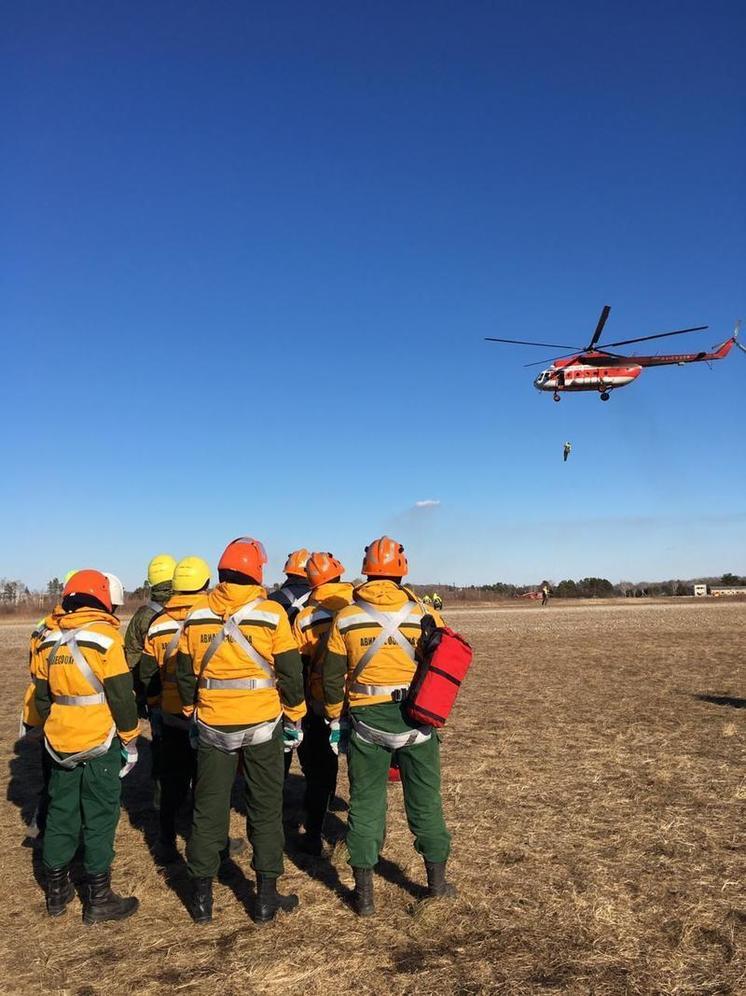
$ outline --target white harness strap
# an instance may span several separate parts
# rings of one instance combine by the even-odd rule
[[[53,696],[53,703],[66,706],[88,706],[104,704],[106,700],[103,685],[93,672],[77,644],[76,636],[82,631],[82,627],[77,629],[61,633],[48,658],[48,666],[51,667],[55,662],[55,658],[63,647],[67,647],[77,668],[86,681],[95,689],[95,694],[75,696]]]
[[[61,758],[53,749],[45,737],[45,744],[46,750],[56,763],[65,768],[71,769],[81,763],[107,753],[111,746],[116,731],[116,727],[113,723],[105,741],[101,744],[69,756],[65,758]]]
[[[319,673],[325,656],[331,634],[333,613],[320,606],[314,609],[314,613],[324,622],[324,617],[328,620],[329,626],[319,639],[313,653],[309,670],[309,678]]]
[[[106,699],[102,683],[93,672],[77,644],[76,635],[81,632],[81,628],[62,633],[52,650],[48,659],[48,667],[52,666],[58,653],[62,647],[67,647],[77,668],[88,683],[96,690],[95,694],[76,696],[53,696],[54,704],[65,706],[88,706],[106,704]],[[46,750],[57,764],[67,769],[71,769],[83,762],[105,754],[110,748],[116,729],[113,723],[106,739],[102,744],[63,758],[56,753],[45,737]]]
[[[163,610],[164,606],[160,603],[152,599],[146,603],[146,606],[154,611],[154,612],[159,613]]]
[[[161,681],[165,683],[176,684],[177,680],[176,675],[165,670],[168,661],[176,655],[180,638],[183,631],[185,619],[177,624],[177,629],[167,644],[164,655],[164,665],[161,671]]]
[[[214,635],[201,663],[198,687],[210,690],[256,690],[276,687],[276,681],[272,667],[256,650],[240,629],[240,622],[246,618],[262,599],[258,598],[239,609],[226,620],[221,630]],[[244,652],[268,677],[263,679],[246,678],[226,679],[203,678],[204,673],[210,661],[227,637],[244,651]]]
[[[216,747],[224,752],[230,753],[245,747],[255,746],[270,741],[282,717],[281,713],[275,720],[262,723],[249,727],[229,732],[218,730],[202,722],[195,712],[195,718],[200,742]]]
[[[429,739],[432,734],[432,727],[417,727],[408,732],[396,733],[389,733],[370,726],[355,717],[353,711],[350,715],[355,735],[365,742],[392,750],[404,749],[424,742]]]
[[[305,605],[311,595],[311,589],[308,592],[296,598],[292,596],[292,592],[284,591],[290,600],[288,608],[288,612],[294,610],[299,612]]]
[[[394,613],[382,612],[361,599],[355,597],[355,603],[382,628],[380,633],[358,662],[351,676],[350,690],[362,694],[374,696],[387,695],[406,690],[409,686],[376,686],[363,684],[358,681],[367,666],[373,658],[392,637],[411,660],[415,660],[415,651],[411,644],[401,632],[399,627],[408,617],[415,602],[409,598],[401,609]]]

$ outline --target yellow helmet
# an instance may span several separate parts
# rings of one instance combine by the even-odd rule
[[[173,592],[193,592],[201,590],[210,580],[211,574],[210,568],[206,561],[196,556],[189,556],[179,561],[176,565],[173,577]]]
[[[176,562],[174,558],[167,554],[161,554],[154,557],[149,563],[147,573],[147,580],[151,587],[165,583],[170,582],[173,578]]]

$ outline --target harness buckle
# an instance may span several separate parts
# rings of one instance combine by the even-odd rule
[[[408,689],[402,688],[396,688],[391,694],[391,700],[396,703],[402,702],[405,699]]]

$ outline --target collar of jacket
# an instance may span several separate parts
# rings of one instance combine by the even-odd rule
[[[328,582],[319,586],[313,590],[311,598],[314,603],[325,606],[327,602],[346,604],[350,602],[352,597],[353,587],[350,582]],[[337,607],[332,604],[330,608]]]
[[[150,590],[150,598],[154,601],[164,604],[169,601],[173,594],[172,583],[169,581],[153,586]]]
[[[241,607],[257,598],[266,599],[266,590],[258,585],[243,585],[224,582],[218,584],[214,590],[207,596],[207,602],[211,610],[225,619]]]
[[[291,575],[286,578],[279,590],[291,593],[295,597],[302,595],[311,590],[310,584],[307,578],[303,578],[299,576]]]
[[[163,608],[167,612],[171,609],[177,609],[190,608],[199,600],[204,597],[205,592],[198,592],[196,593],[179,593],[173,594]]]
[[[48,629],[58,628],[60,619],[66,614],[62,608],[61,604],[56,604],[51,613],[44,618],[40,625]]]
[[[372,580],[364,583],[355,589],[355,595],[365,601],[388,610],[395,610],[402,607],[408,599],[417,600],[415,595],[404,586],[388,580]]]
[[[98,623],[108,625],[119,630],[120,620],[114,615],[105,611],[87,607],[83,607],[72,612],[64,613],[54,620],[61,630],[68,630],[88,626]]]

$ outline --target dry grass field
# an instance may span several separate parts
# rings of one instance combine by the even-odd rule
[[[443,741],[444,799],[454,844],[451,872],[461,894],[455,902],[422,902],[423,870],[406,828],[399,785],[389,787],[389,832],[376,883],[379,914],[372,920],[358,921],[347,905],[351,876],[338,847],[332,860],[303,857],[289,831],[284,885],[300,893],[300,910],[260,929],[249,918],[254,888],[245,855],[216,889],[216,920],[204,929],[193,926],[181,902],[186,880],[183,865],[166,875],[155,866],[147,848],[156,830],[144,763],[126,780],[114,882],[141,897],[140,915],[125,924],[83,927],[77,900],[61,920],[46,919],[35,850],[24,846],[24,827],[39,787],[38,744],[17,744],[18,703],[25,681],[26,623],[0,626],[0,662],[4,691],[0,731],[6,787],[0,812],[0,959],[2,992],[103,996],[167,993],[204,994],[361,993],[656,994],[746,994],[746,897],[744,889],[746,778],[744,759],[746,604],[627,604],[459,609],[448,620],[472,640],[477,656]],[[289,785],[290,806],[297,816],[300,782],[296,774]],[[330,828],[339,835],[345,813],[334,813]],[[239,811],[233,813],[233,834],[242,833]]]

